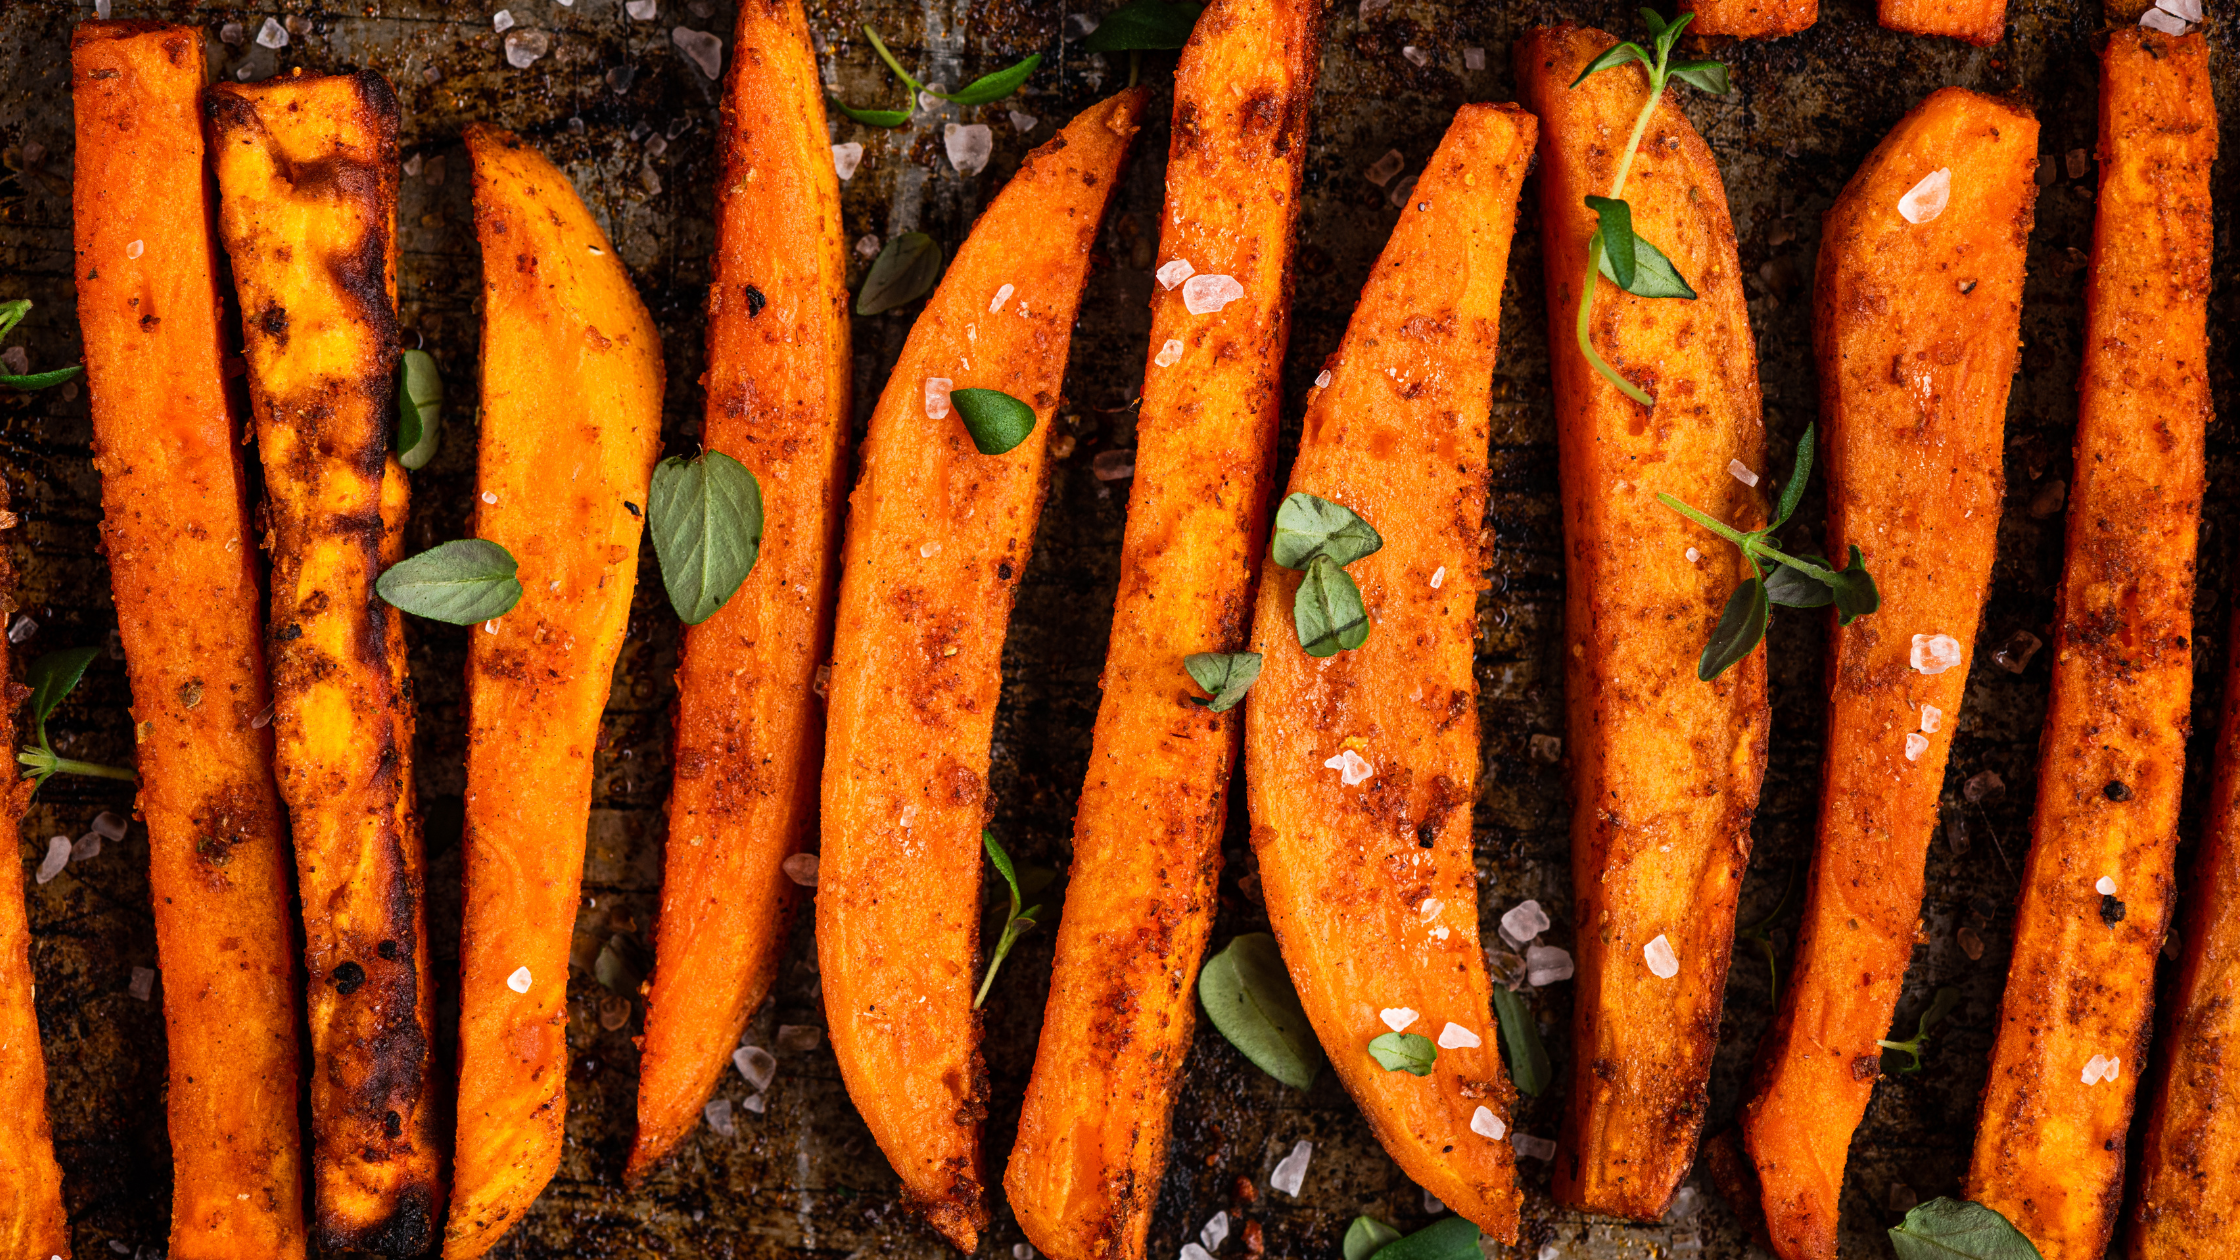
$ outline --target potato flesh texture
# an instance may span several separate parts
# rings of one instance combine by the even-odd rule
[[[1885,28],[1917,35],[1946,36],[1982,47],[1998,44],[2004,32],[2005,0],[1878,0],[1878,22]]]
[[[1757,39],[1774,38],[1798,33],[1812,26],[1817,20],[1818,0],[1682,0],[1681,9],[1696,14],[1688,30],[1690,34],[1703,36],[1718,35]]]
[[[1193,1033],[1195,980],[1214,913],[1225,805],[1242,712],[1207,713],[1181,662],[1190,653],[1241,650],[1248,635],[1254,573],[1262,550],[1281,394],[1295,216],[1318,53],[1319,5],[1310,0],[1220,0],[1199,21],[1179,67],[1160,260],[1187,259],[1199,273],[1234,276],[1245,295],[1213,315],[1188,314],[1179,289],[1154,291],[1150,354],[1175,339],[1186,347],[1178,363],[1147,366],[1118,596],[1087,780],[1078,806],[1071,872],[1040,1044],[1005,1182],[1009,1203],[1033,1245],[1057,1260],[1140,1257],[1165,1164],[1170,1107]],[[1247,102],[1278,101],[1272,115]]]
[[[801,891],[781,870],[815,812],[823,712],[815,677],[829,646],[851,397],[846,245],[819,81],[799,0],[741,6],[724,124],[725,178],[718,195],[719,238],[710,314],[704,443],[745,463],[759,481],[767,523],[755,568],[730,603],[703,624],[687,629],[679,667],[675,766],[654,977],[649,992],[630,1177],[641,1177],[695,1127],[749,1019],[770,989]]]
[[[2035,196],[2036,120],[2022,107],[1963,89],[1943,88],[1915,109],[1873,151],[1825,219],[1815,295],[1824,439],[1820,451],[1830,496],[1828,554],[1859,543],[1882,598],[1878,612],[1832,632],[1826,765],[1819,834],[1796,951],[1779,1018],[1762,1050],[1755,1096],[1746,1108],[1742,1130],[1760,1180],[1769,1237],[1783,1260],[1833,1260],[1845,1158],[1878,1076],[1881,1040],[1889,1031],[1916,940],[1926,858],[1994,557],[2003,491],[2003,433],[2008,391],[2017,363],[2024,261]],[[1940,216],[1916,226],[1898,213],[1899,200],[1929,171],[1950,169],[1953,197]],[[1962,645],[1962,663],[1934,676],[1911,668],[1913,634],[1948,634]],[[1917,761],[1906,757],[1907,733],[1921,730],[1924,704],[1944,715]]]
[[[214,87],[211,125],[221,203],[220,224],[240,302],[272,527],[271,631],[276,767],[295,837],[299,893],[305,912],[308,1023],[312,1034],[313,1185],[320,1245],[406,1254],[428,1246],[441,1203],[430,1092],[433,985],[428,984],[421,845],[411,786],[412,705],[405,695],[401,617],[372,593],[384,556],[399,549],[405,493],[402,470],[385,457],[393,408],[396,335],[393,301],[397,102],[385,82],[366,73]],[[343,995],[334,972],[346,963],[362,969],[365,979]]]
[[[2203,44],[2134,28],[2112,32],[2102,59],[2098,210],[2088,288],[2076,447],[2059,615],[2050,649],[2054,682],[2043,734],[2033,838],[2017,909],[2014,949],[1967,1182],[1968,1196],[2006,1213],[2049,1260],[2102,1256],[2115,1225],[2135,1083],[2147,1057],[2155,962],[2170,912],[2177,822],[2192,685],[2192,596],[2209,402],[2205,327],[2210,258],[2209,179],[2217,132]],[[2081,1073],[2094,1054],[2122,1060],[2116,1080],[2084,1085]],[[2114,878],[2125,917],[2107,924],[2095,882]],[[2111,800],[2107,785],[2123,784],[2128,799]]]
[[[1336,1072],[1388,1152],[1413,1181],[1502,1242],[1515,1241],[1519,1206],[1510,1143],[1471,1130],[1480,1105],[1507,1124],[1512,1102],[1479,937],[1471,813],[1479,754],[1472,630],[1482,578],[1491,379],[1517,198],[1534,149],[1535,121],[1515,106],[1465,105],[1432,157],[1369,278],[1324,387],[1311,398],[1288,488],[1345,504],[1382,533],[1384,548],[1347,566],[1375,623],[1364,645],[1317,661],[1300,648],[1291,611],[1301,574],[1266,562],[1252,643],[1265,661],[1249,702],[1245,741],[1252,832],[1267,908],[1299,997]],[[1478,1035],[1478,1046],[1440,1048],[1429,1079],[1384,1069],[1367,1053],[1368,1042],[1389,1031],[1378,1012],[1393,1006],[1422,1013],[1407,1030],[1437,1039],[1450,1021]],[[1372,765],[1375,777],[1351,787],[1323,763],[1350,748]]]
[[[182,1260],[302,1256],[306,1247],[298,1109],[299,1072],[288,836],[274,779],[272,733],[254,721],[269,705],[254,534],[247,509],[239,426],[224,387],[200,100],[206,77],[197,28],[89,23],[75,28],[73,97],[78,120],[75,189],[79,308],[104,505],[104,538],[137,720],[138,811],[149,826],[152,901],[162,969],[169,1066],[167,1112],[173,1167],[171,1254]]]
[[[1569,25],[1535,31],[1517,45],[1518,78],[1542,124],[1541,195],[1567,561],[1567,710],[1575,808],[1572,830],[1577,936],[1576,1064],[1556,1168],[1555,1197],[1567,1206],[1634,1219],[1657,1219],[1691,1163],[1700,1130],[1768,726],[1762,649],[1708,684],[1696,680],[1696,662],[1729,595],[1748,574],[1736,549],[1654,501],[1661,490],[1744,530],[1764,519],[1762,497],[1729,473],[1730,461],[1765,471],[1754,353],[1722,184],[1710,154],[1669,96],[1656,109],[1624,189],[1638,234],[1661,247],[1701,296],[1694,301],[1641,299],[1598,284],[1591,335],[1603,358],[1659,401],[1649,414],[1598,375],[1576,349],[1575,320],[1593,220],[1583,196],[1606,195],[1646,89],[1638,66],[1603,71],[1568,89],[1588,62],[1617,41],[1606,33]],[[1670,981],[1648,971],[1643,948],[1664,935],[1682,968]]]
[[[987,1220],[978,1137],[988,1101],[974,1000],[985,786],[1004,635],[1043,499],[1047,439],[1091,247],[1147,92],[1137,87],[1091,107],[1032,155],[982,215],[914,326],[870,424],[849,516],[835,634],[822,798],[817,940],[832,1044],[848,1091],[916,1205],[959,1250],[970,1252]],[[940,420],[925,417],[926,379],[1000,390],[1032,406],[1037,424],[1026,441],[1002,456],[978,455],[956,410]],[[1000,313],[988,309],[1002,285],[1014,287]]]
[[[658,333],[614,251],[561,172],[510,133],[479,124],[466,128],[484,276],[480,439],[474,533],[512,553],[525,594],[514,608],[470,633],[458,1122],[453,1193],[443,1252],[447,1260],[480,1257],[528,1209],[558,1167],[564,1134],[568,955],[582,877],[594,752],[634,589],[648,485],[659,444],[662,366]],[[508,977],[529,970],[529,992],[516,993]]]

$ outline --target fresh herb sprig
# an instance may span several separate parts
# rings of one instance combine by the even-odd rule
[[[900,233],[890,239],[873,262],[857,294],[854,313],[867,316],[882,314],[933,293],[945,269],[940,244],[930,235],[915,231]]]
[[[1779,978],[1777,953],[1771,934],[1772,925],[1780,919],[1786,908],[1789,897],[1794,887],[1792,870],[1791,880],[1785,884],[1783,893],[1773,909],[1758,922],[1738,930],[1736,939],[1750,941],[1757,945],[1765,957],[1769,973],[1769,1005],[1778,1008],[1778,990]]]
[[[1597,213],[1599,226],[1589,241],[1588,260],[1581,286],[1576,326],[1577,344],[1592,367],[1635,402],[1653,407],[1655,399],[1611,368],[1594,349],[1590,336],[1591,309],[1598,275],[1607,277],[1621,289],[1640,297],[1692,300],[1696,294],[1661,250],[1632,231],[1631,207],[1622,198],[1630,167],[1668,82],[1675,79],[1717,96],[1731,90],[1725,65],[1713,60],[1670,61],[1671,49],[1695,14],[1686,12],[1668,24],[1651,8],[1639,11],[1650,30],[1654,53],[1634,42],[1621,42],[1594,59],[1570,86],[1575,89],[1594,73],[1637,61],[1646,69],[1649,90],[1632,129],[1607,197],[1587,196],[1586,205]]]
[[[61,757],[52,750],[45,722],[80,682],[87,668],[102,650],[96,645],[47,653],[30,664],[25,678],[32,688],[31,703],[37,743],[21,747],[17,761],[30,769],[26,776],[39,785],[58,772],[133,782],[137,776],[133,770]]]
[[[1365,1221],[1378,1228],[1362,1230],[1359,1245],[1365,1245],[1372,1238],[1382,1238],[1367,1255],[1369,1260],[1476,1260],[1483,1255],[1480,1231],[1474,1223],[1461,1216],[1447,1216],[1403,1238],[1389,1227],[1365,1217],[1356,1219],[1356,1227]],[[1347,1260],[1353,1260],[1357,1234],[1349,1227],[1345,1244]],[[1382,1234],[1394,1234],[1389,1239]]]
[[[1887,1231],[1899,1260],[2043,1260],[2036,1246],[1998,1211],[1979,1203],[1942,1197],[1913,1207],[1899,1225]]]
[[[0,373],[0,384],[24,392],[40,390],[62,383],[80,374],[83,370],[81,365],[72,365],[45,372],[18,374]],[[0,338],[4,338],[24,317],[34,304],[26,298],[0,302]]]
[[[1300,646],[1311,656],[1322,658],[1363,645],[1371,627],[1358,586],[1344,567],[1382,548],[1382,537],[1362,518],[1345,506],[1305,493],[1292,493],[1279,507],[1271,540],[1271,558],[1281,567],[1304,572],[1294,599],[1294,624]]]
[[[1919,1018],[1916,1035],[1908,1041],[1877,1040],[1877,1045],[1883,1049],[1909,1055],[1912,1062],[1898,1070],[1906,1074],[1918,1073],[1923,1067],[1922,1050],[1930,1039],[1930,1029],[1950,1012],[1958,1003],[1960,994],[1955,987],[1941,987],[1935,994],[1930,1005]]]
[[[1698,678],[1708,682],[1749,655],[1765,635],[1772,605],[1807,608],[1835,605],[1842,625],[1877,611],[1880,596],[1856,543],[1849,547],[1849,564],[1840,570],[1820,555],[1792,556],[1780,550],[1773,535],[1793,514],[1813,467],[1814,427],[1809,424],[1799,443],[1789,480],[1782,485],[1775,515],[1765,527],[1746,533],[1733,529],[1670,494],[1659,492],[1656,500],[1737,546],[1750,563],[1751,574],[1730,598],[1699,659]]]
[[[908,125],[917,96],[922,93],[953,104],[968,106],[992,103],[1015,92],[1041,63],[1042,54],[1036,53],[1009,67],[983,76],[955,92],[928,90],[904,69],[874,30],[867,24],[864,31],[877,55],[888,68],[908,89],[911,98],[903,110],[856,109],[833,97],[833,104],[848,117],[866,125],[892,129]]]
[[[1264,1072],[1294,1089],[1305,1090],[1311,1085],[1323,1061],[1322,1052],[1272,934],[1250,933],[1239,936],[1203,964],[1197,983],[1197,996],[1210,1021],[1229,1043]]]
[[[1081,41],[1080,47],[1089,52],[1131,52],[1180,49],[1186,45],[1203,6],[1183,0],[1132,0],[1103,18],[1097,28]]]
[[[982,830],[984,853],[1006,883],[1009,901],[1004,929],[991,953],[987,968],[974,1000],[974,1009],[978,1009],[984,1004],[998,970],[1014,945],[1023,934],[1037,926],[1042,908],[1040,904],[1022,910],[1021,887],[1010,858],[990,832]]]

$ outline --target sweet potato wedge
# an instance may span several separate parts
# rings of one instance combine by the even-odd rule
[[[823,713],[813,685],[829,644],[852,395],[845,241],[815,56],[799,0],[759,0],[741,5],[721,128],[725,175],[717,193],[718,240],[710,302],[704,443],[745,463],[760,481],[766,529],[754,571],[722,611],[686,631],[678,675],[675,764],[654,975],[648,997],[630,1177],[641,1177],[695,1125],[745,1026],[773,983],[800,890],[781,870],[815,813]]]
[[[239,438],[244,424],[226,394],[201,104],[207,78],[201,29],[152,23],[85,22],[74,29],[75,215],[79,309],[104,506],[103,535],[138,726],[138,812],[146,821],[169,1053],[167,1116],[173,1163],[171,1255],[181,1260],[300,1256],[306,1251],[299,1108],[299,1046],[288,837],[274,777],[272,733],[256,721],[269,705],[259,581]]]
[[[1885,28],[1919,35],[1946,36],[1983,47],[1998,43],[2004,32],[2005,0],[1878,0],[1878,22]]]
[[[1516,106],[1464,105],[1425,168],[1371,274],[1322,386],[1311,395],[1288,489],[1345,505],[1382,533],[1383,548],[1349,565],[1374,626],[1362,646],[1319,659],[1302,650],[1292,612],[1302,575],[1265,560],[1251,641],[1264,663],[1247,705],[1245,752],[1251,831],[1270,920],[1315,1035],[1384,1147],[1411,1179],[1498,1240],[1515,1242],[1520,1200],[1506,1131],[1514,1094],[1504,1068],[1479,934],[1471,819],[1479,759],[1473,648],[1477,598],[1487,585],[1483,530],[1492,381],[1507,260],[1521,185],[1532,161],[1536,121]],[[1405,1028],[1441,1044],[1429,1077],[1384,1069],[1368,1052],[1391,1007],[1418,1013]]]
[[[208,96],[223,238],[235,275],[271,523],[271,655],[278,778],[293,830],[305,930],[316,1236],[321,1247],[413,1256],[432,1245],[441,1197],[430,1085],[433,988],[428,973],[420,834],[410,781],[412,707],[405,676],[401,616],[374,595],[374,579],[399,548],[405,496],[403,472],[388,456],[397,347],[393,292],[397,101],[381,77],[366,73],[217,85]]]
[[[1656,109],[1625,188],[1637,233],[1658,245],[1701,296],[1692,301],[1641,298],[1598,284],[1591,335],[1608,363],[1659,401],[1644,410],[1596,373],[1575,347],[1574,321],[1594,218],[1582,199],[1606,193],[1646,87],[1633,66],[1597,74],[1571,89],[1582,68],[1617,40],[1601,31],[1567,25],[1535,31],[1517,44],[1518,80],[1542,126],[1540,188],[1566,549],[1568,754],[1571,760],[1577,977],[1571,1093],[1556,1163],[1554,1194],[1563,1205],[1639,1220],[1660,1217],[1698,1142],[1768,729],[1764,656],[1759,650],[1708,684],[1696,679],[1696,661],[1731,592],[1749,575],[1740,554],[1655,500],[1664,491],[1742,529],[1763,518],[1761,495],[1729,473],[1730,463],[1763,468],[1763,439],[1753,345],[1722,182],[1710,153],[1669,96]],[[1652,974],[1643,951],[1663,936],[1680,966],[1671,980]]]
[[[978,1142],[988,1099],[974,1001],[986,784],[1005,630],[1043,501],[1046,446],[1092,244],[1148,92],[1135,87],[1089,108],[1033,153],[981,216],[914,326],[870,423],[848,520],[829,689],[830,716],[823,772],[817,938],[831,1040],[848,1091],[917,1207],[958,1250],[970,1254],[987,1219]],[[981,454],[947,395],[952,387],[997,389],[1033,408],[1031,435],[1003,455]]]
[[[510,551],[525,594],[514,608],[471,634],[467,681],[468,710],[457,1135],[443,1253],[447,1260],[471,1260],[485,1253],[526,1211],[559,1166],[566,1114],[568,952],[582,878],[596,742],[630,608],[653,462],[658,454],[663,372],[659,334],[619,258],[564,174],[535,149],[502,129],[473,123],[463,133],[474,171],[475,224],[483,256],[484,317],[475,535]]]
[[[2103,53],[2098,148],[2100,173],[2063,576],[2052,642],[2052,690],[2042,741],[2032,840],[2016,914],[2014,948],[1966,1186],[1969,1197],[2005,1213],[2049,1260],[2079,1260],[2104,1254],[2116,1220],[2136,1076],[2148,1057],[2155,958],[2168,924],[2192,682],[2192,603],[2209,400],[2206,323],[2211,243],[2209,179],[2218,137],[2204,40],[2131,27],[2111,31]]]
[[[1757,39],[1773,38],[1799,33],[1816,23],[1819,0],[1683,0],[1679,8],[1697,15],[1689,30],[1694,35],[1718,35]]]
[[[1779,1016],[1761,1051],[1755,1095],[1745,1108],[1741,1132],[1761,1185],[1768,1235],[1783,1260],[1835,1260],[1839,1198],[1849,1146],[1874,1089],[1885,1037],[1913,954],[1929,844],[1995,552],[2003,492],[2003,432],[2009,387],[2016,368],[2025,253],[2033,216],[2038,123],[2024,106],[1957,87],[1931,94],[1881,141],[1825,216],[1814,293],[1824,455],[1830,504],[1825,554],[1842,555],[1857,542],[1881,594],[1877,613],[1831,631],[1826,758],[1817,849],[1808,879],[1802,924]],[[1949,201],[1936,216],[1915,224],[1900,212],[1901,198],[1940,170],[1949,180]],[[1917,636],[1951,638],[1958,660],[1914,656]]]
[[[1180,662],[1191,653],[1242,650],[1264,535],[1288,332],[1293,234],[1319,50],[1320,5],[1314,0],[1218,0],[1199,19],[1176,73],[1176,105],[1159,260],[1237,279],[1245,296],[1208,315],[1190,315],[1179,290],[1156,291],[1122,567],[1087,780],[1077,810],[1072,864],[1040,1043],[1005,1181],[1008,1202],[1031,1242],[1054,1260],[1139,1260],[1165,1166],[1169,1114],[1194,1027],[1194,983],[1216,907],[1215,884],[1241,712],[1208,713]]]

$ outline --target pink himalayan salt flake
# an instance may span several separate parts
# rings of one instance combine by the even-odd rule
[[[860,167],[865,147],[859,142],[850,141],[831,146],[836,176],[843,182],[850,181]],[[863,252],[859,242],[858,254]],[[874,246],[873,255],[877,252]]]
[[[1330,371],[1326,369],[1319,373],[1314,383],[1316,388],[1327,388],[1331,381],[1332,375]]]
[[[2119,1077],[2121,1063],[2121,1058],[2095,1054],[2084,1066],[2081,1078],[2083,1084],[2090,1085],[2104,1081],[2113,1082]]]
[[[551,51],[552,38],[548,31],[529,29],[507,31],[503,41],[504,56],[508,64],[517,69],[526,69]]]
[[[1016,131],[1023,134],[1032,132],[1038,123],[1037,117],[1017,110],[1008,110],[1008,118]]]
[[[1244,297],[1244,287],[1232,277],[1225,275],[1194,275],[1184,282],[1182,289],[1186,309],[1193,315],[1217,313],[1230,303]]]
[[[1501,916],[1498,929],[1501,936],[1514,947],[1519,948],[1534,940],[1552,924],[1550,918],[1536,899],[1528,899],[1517,904]]]
[[[2200,0],[2157,0],[2156,7],[2171,13],[2192,23],[2201,23],[2204,19],[2204,11]]]
[[[671,30],[671,41],[710,81],[721,78],[723,41],[715,34],[679,26]]]
[[[1445,1025],[1437,1039],[1437,1044],[1441,1049],[1472,1048],[1482,1045],[1482,1038],[1472,1031],[1449,1020]]]
[[[1269,1177],[1269,1187],[1296,1198],[1299,1194],[1314,1150],[1312,1141],[1302,1140],[1297,1142],[1290,1153],[1276,1165]]]
[[[1912,668],[1925,675],[1940,674],[1961,663],[1962,651],[1959,642],[1949,635],[1940,633],[1933,635],[1912,635],[1910,657]]]
[[[1195,272],[1194,266],[1185,259],[1176,258],[1161,266],[1155,273],[1155,277],[1164,289],[1171,290],[1190,278]]]
[[[1403,57],[1416,66],[1423,67],[1429,64],[1429,55],[1419,48],[1412,45],[1406,45],[1401,50]]]
[[[720,1136],[727,1138],[734,1137],[737,1131],[732,1102],[726,1099],[713,1099],[704,1106],[703,1115],[711,1130]]]
[[[1168,367],[1180,360],[1184,352],[1184,344],[1178,339],[1169,339],[1163,345],[1158,353],[1154,358],[1154,362],[1161,367]]]
[[[764,1114],[766,1107],[766,1094],[757,1093],[742,1101],[739,1105],[742,1110],[758,1115]]]
[[[1419,1017],[1417,1012],[1410,1007],[1385,1008],[1379,1012],[1379,1019],[1394,1032],[1403,1032]]]
[[[644,21],[651,20],[657,15],[657,0],[626,0],[625,9],[628,16],[634,20]]]
[[[1507,1125],[1486,1106],[1480,1104],[1474,1112],[1470,1124],[1472,1131],[1491,1140],[1499,1140],[1504,1137],[1507,1131]]]
[[[988,309],[992,313],[1000,312],[1002,308],[1010,299],[1015,292],[1015,286],[1010,283],[1004,283],[999,288],[992,299]]]
[[[1905,757],[1910,762],[1917,761],[1927,751],[1930,741],[1923,735],[1916,733],[1910,733],[1905,736]]]
[[[110,840],[120,840],[126,835],[127,825],[125,820],[115,813],[105,810],[96,815],[89,826],[92,831]]]
[[[1951,182],[1950,168],[1939,168],[1923,178],[1898,200],[1898,212],[1910,223],[1918,225],[1934,220],[1944,211],[1949,201]]]
[[[67,837],[58,835],[50,838],[47,852],[35,873],[35,883],[45,885],[58,876],[68,863],[72,854],[72,841]]]
[[[531,970],[526,966],[520,966],[508,976],[506,983],[507,987],[512,991],[518,994],[527,994],[532,985],[533,981]]]
[[[1511,1143],[1519,1156],[1546,1161],[1551,1161],[1558,1147],[1554,1141],[1516,1131],[1511,1133]]]
[[[1575,963],[1569,951],[1561,947],[1534,944],[1525,949],[1526,983],[1534,987],[1542,987],[1548,984],[1570,979],[1575,975]]]
[[[762,1047],[749,1045],[739,1047],[732,1056],[733,1065],[750,1087],[758,1093],[765,1091],[773,1078],[777,1065],[776,1057]]]
[[[1731,476],[1748,487],[1754,487],[1758,485],[1761,477],[1737,459],[1731,459],[1727,469]]]
[[[1323,766],[1339,771],[1341,780],[1345,786],[1357,786],[1375,775],[1374,766],[1349,747],[1325,761]]]
[[[1937,706],[1925,703],[1921,706],[1919,715],[1921,731],[1925,734],[1934,734],[1940,729],[1944,715],[1943,711]]]
[[[1405,165],[1405,157],[1398,150],[1390,150],[1364,170],[1364,177],[1370,182],[1380,187],[1387,187],[1393,178],[1401,172]]]
[[[2114,896],[2118,891],[2118,884],[2112,877],[2103,875],[2098,880],[2095,885],[2095,891],[2104,896]]]
[[[1434,589],[1442,588],[1446,572],[1444,565],[1437,567],[1428,584]]]
[[[798,886],[813,888],[818,887],[819,856],[812,853],[797,853],[787,857],[781,865],[783,872]]]
[[[138,966],[132,968],[129,984],[129,992],[134,999],[145,1002],[151,999],[158,974],[154,969]]]
[[[1131,449],[1113,449],[1098,452],[1091,461],[1091,471],[1099,481],[1109,482],[1127,480],[1133,477],[1135,469],[1135,452]]]
[[[926,379],[924,386],[924,407],[926,418],[936,420],[945,418],[950,414],[953,379],[933,377]]]
[[[993,142],[991,128],[985,124],[961,124],[949,123],[944,126],[944,147],[949,160],[961,175],[976,175],[986,167],[992,155]]]
[[[2139,26],[2174,36],[2184,35],[2188,25],[2185,20],[2160,8],[2153,8],[2143,13],[2138,22]]]
[[[1644,956],[1650,972],[1660,978],[1669,979],[1677,976],[1679,969],[1678,957],[1667,937],[1660,933],[1644,946]]]
[[[509,10],[501,9],[493,17],[493,29],[501,34],[516,25],[515,20]]]
[[[779,1025],[776,1031],[775,1044],[778,1050],[790,1053],[804,1053],[816,1051],[822,1043],[824,1029],[815,1025]]]
[[[1472,71],[1483,71],[1486,67],[1487,62],[1485,49],[1481,47],[1466,47],[1463,51],[1465,69]]]

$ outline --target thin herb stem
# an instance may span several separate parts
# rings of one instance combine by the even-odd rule
[[[48,749],[26,746],[19,753],[18,762],[33,768],[35,776],[42,780],[55,773],[66,773],[133,782],[137,777],[133,770],[76,760],[59,756]]]
[[[993,979],[1019,934],[1019,920],[1016,916],[1017,904],[1013,902],[1014,917],[1008,919],[1004,931],[991,955],[990,962],[975,996],[973,1006],[976,1010],[981,1008],[992,986]]]
[[[899,63],[873,29],[867,23],[864,28],[866,34],[879,57],[897,77],[901,79],[910,90],[913,98],[912,107],[915,107],[915,95],[922,90],[921,85],[901,67]]]
[[[1751,538],[1665,492],[1658,492],[1655,496],[1659,502],[1740,547],[1747,549],[1751,547]]]
[[[1654,408],[1655,399],[1620,375],[1604,361],[1592,345],[1590,336],[1592,305],[1603,257],[1603,244],[1599,232],[1591,240],[1577,319],[1577,341],[1589,364],[1636,403]],[[1666,53],[1660,52],[1657,65],[1645,68],[1649,81],[1648,97],[1637,116],[1608,195],[1613,200],[1621,199],[1632,161],[1664,89]]]
[[[1660,492],[1655,496],[1659,502],[1733,543],[1750,555],[1773,560],[1832,586],[1839,585],[1840,576],[1835,572],[1789,555],[1766,542],[1761,534],[1743,534],[1665,492]]]

